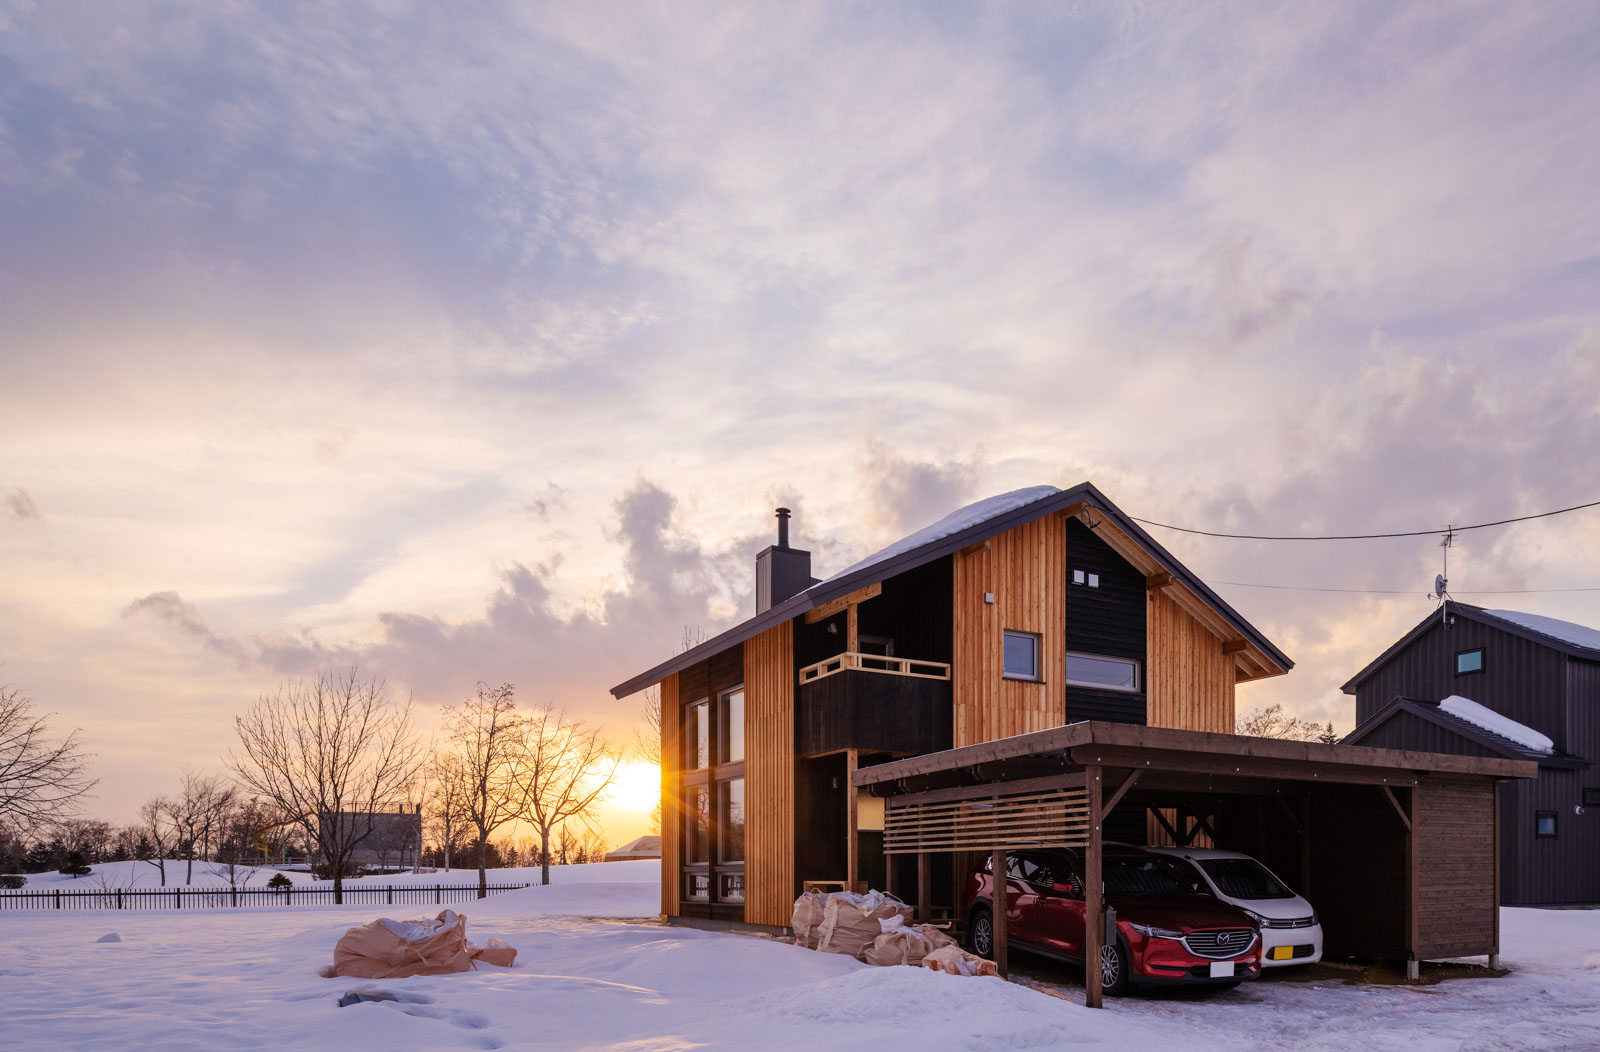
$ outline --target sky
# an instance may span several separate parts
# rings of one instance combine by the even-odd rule
[[[783,503],[822,577],[963,503],[1024,485],[1093,482],[1130,515],[1196,528],[1247,533],[1352,533],[1488,521],[1600,499],[1600,11],[1589,4],[438,4],[0,3],[0,680],[22,688],[97,755],[95,812],[122,821],[187,765],[215,769],[234,742],[232,716],[286,680],[355,665],[415,700],[424,723],[481,681],[513,683],[524,705],[559,705],[631,745],[642,699],[611,699],[608,688],[753,611],[753,561]],[[1160,541],[1298,662],[1290,675],[1239,689],[1239,710],[1271,704],[1348,731],[1354,704],[1338,686],[1425,614],[1442,553],[1430,539],[1284,545],[1155,531]],[[1600,590],[1600,567],[1600,509],[1458,537],[1448,575],[1458,598],[1600,625]],[[613,841],[644,833],[646,815],[617,801],[605,818]]]

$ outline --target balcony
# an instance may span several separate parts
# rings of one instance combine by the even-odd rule
[[[949,749],[952,744],[952,700],[949,664],[852,652],[844,652],[799,670],[797,748],[801,756],[816,756],[848,749],[911,755]]]

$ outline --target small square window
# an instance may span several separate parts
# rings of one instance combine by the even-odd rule
[[[1558,813],[1554,811],[1537,811],[1536,816],[1536,824],[1535,829],[1537,838],[1557,838],[1557,823]]]
[[[1039,680],[1039,663],[1038,656],[1040,637],[1032,633],[1006,630],[1004,634],[1003,677],[1010,679]]]
[[[1478,673],[1484,671],[1484,648],[1477,648],[1472,650],[1463,651],[1456,654],[1456,674]]]
[[[1087,574],[1087,586],[1091,588],[1098,588],[1100,584],[1100,578],[1098,574],[1092,573]]]
[[[1072,583],[1075,585],[1084,585],[1086,582],[1086,573],[1082,570],[1074,570],[1072,573]]]
[[[1582,792],[1582,805],[1587,808],[1592,807],[1600,808],[1600,788],[1592,787],[1585,787]]]

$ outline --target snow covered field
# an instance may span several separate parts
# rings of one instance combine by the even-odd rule
[[[160,872],[151,864],[139,860],[94,865],[90,875],[75,877],[51,871],[26,875],[25,891],[54,890],[99,891],[101,887],[148,890],[161,887]],[[477,869],[454,867],[421,873],[402,872],[346,879],[345,886],[418,884],[433,885],[476,885]],[[192,881],[186,884],[189,864],[180,859],[166,861],[166,887],[225,887],[229,885],[222,866],[216,863],[196,861],[193,865]],[[317,881],[305,870],[279,870],[268,867],[246,870],[251,877],[244,887],[261,888],[274,875],[281,872],[298,888],[332,888],[332,880]],[[492,869],[488,875],[489,882],[500,884],[539,883],[539,867]],[[579,872],[598,871],[598,866],[567,866],[567,881],[584,878],[576,876]]]
[[[319,977],[344,929],[386,912],[372,907],[303,907],[292,910],[0,912],[0,1048],[30,1049],[275,1047],[279,1048],[595,1048],[655,1052],[696,1048],[811,1048],[944,1049],[1010,1047],[1365,1049],[1600,1049],[1600,912],[1505,910],[1505,962],[1515,973],[1502,979],[1460,979],[1416,988],[1266,980],[1220,995],[1113,999],[1102,1013],[1015,983],[948,976],[913,968],[875,968],[763,938],[658,926],[657,862],[553,868],[554,885],[501,894],[463,907],[474,942],[498,935],[521,950],[515,969],[375,982]],[[336,998],[352,988],[390,989],[402,1000],[337,1008]],[[121,942],[96,942],[113,931]]]

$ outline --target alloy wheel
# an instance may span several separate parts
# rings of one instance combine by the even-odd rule
[[[982,915],[974,920],[972,935],[973,949],[979,956],[991,957],[993,949],[992,926],[990,918],[986,915]]]
[[[1101,983],[1102,989],[1115,987],[1120,977],[1120,959],[1116,946],[1104,945],[1101,951]]]

